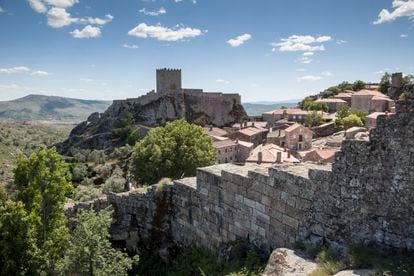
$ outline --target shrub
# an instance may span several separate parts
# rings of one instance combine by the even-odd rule
[[[354,114],[350,114],[350,115],[342,119],[342,122],[345,129],[347,129],[356,126],[360,127],[364,125],[363,124],[362,120],[358,116]]]
[[[106,193],[112,192],[117,193],[125,191],[125,189],[126,179],[119,175],[115,175],[117,174],[113,175],[106,180],[102,187],[103,192]]]
[[[83,202],[92,200],[100,197],[103,196],[101,189],[97,188],[96,189],[93,185],[89,186],[80,185],[76,187],[73,192],[72,197],[75,201],[79,201]]]

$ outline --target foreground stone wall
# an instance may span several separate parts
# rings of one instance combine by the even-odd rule
[[[135,192],[108,195],[107,202],[115,208],[115,221],[112,233],[115,240],[123,241],[131,248],[139,248],[159,239],[158,247],[166,247],[170,241],[180,245],[199,245],[215,248],[226,242],[241,238],[247,238],[259,245],[269,248],[292,247],[296,240],[308,240],[342,246],[351,243],[373,243],[379,246],[414,250],[414,100],[398,103],[396,115],[379,117],[377,128],[370,132],[370,141],[347,140],[343,143],[341,151],[336,154],[336,160],[332,167],[305,163],[296,165],[280,165],[268,169],[256,166],[240,166],[224,164],[198,169],[196,177],[183,179],[162,187],[152,187],[146,192]],[[77,213],[74,206],[71,213]]]

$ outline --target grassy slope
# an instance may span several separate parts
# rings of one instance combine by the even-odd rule
[[[26,120],[53,120],[71,122],[79,122],[84,120],[93,112],[104,112],[111,103],[112,102],[107,101],[83,100],[59,97],[51,96],[33,95],[29,95],[25,97],[10,101],[4,101],[0,102],[0,118],[15,120],[19,121]]]
[[[0,120],[0,183],[6,184],[12,182],[13,170],[16,157],[19,153],[30,154],[32,151],[37,149],[40,144],[51,145],[55,143],[66,139],[73,125],[58,125],[35,122],[37,123],[8,122]]]

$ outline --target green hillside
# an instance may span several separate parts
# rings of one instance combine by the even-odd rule
[[[111,103],[110,101],[84,100],[67,98],[54,96],[34,95],[29,95],[22,98],[9,101],[0,101],[0,118],[17,121],[48,120],[53,120],[67,122],[75,122],[73,123],[84,121],[92,112],[104,112]]]

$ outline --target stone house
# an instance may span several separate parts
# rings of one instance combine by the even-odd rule
[[[359,91],[352,94],[351,99],[351,106],[352,108],[364,111],[368,113],[377,112],[383,112],[388,111],[395,105],[393,100],[392,100],[387,96],[377,91],[373,91],[364,89]]]
[[[289,148],[287,149],[298,151],[310,149],[312,145],[312,141],[313,133],[310,129],[300,124],[296,123],[285,129],[279,129],[268,133],[266,141],[268,143],[277,145],[283,148]]]
[[[250,156],[246,160],[246,164],[257,164],[269,167],[275,164],[288,163],[299,163],[300,161],[292,155],[289,151],[282,148],[276,145],[272,144],[267,144],[265,145],[260,145],[254,149]]]
[[[313,132],[308,128],[300,124],[297,123],[284,130],[285,134],[284,140],[280,146],[285,147],[291,150],[301,151],[310,149],[312,146],[312,140]]]
[[[334,113],[342,107],[349,106],[347,102],[347,101],[337,98],[320,98],[322,99],[318,99],[314,102],[318,102],[325,103],[328,107],[328,112],[330,113]]]
[[[346,101],[348,104],[348,106],[351,106],[351,101],[352,93],[353,95],[354,91],[344,91],[346,92],[341,92],[334,96],[335,99],[340,99]]]
[[[291,108],[283,109],[279,108],[281,109],[276,109],[272,111],[262,113],[263,122],[264,121],[268,122],[273,127],[274,123],[280,120],[285,119],[289,121],[297,122],[301,122],[301,123],[305,122],[307,116],[309,112],[298,108]]]
[[[237,131],[230,135],[231,140],[236,140],[248,142],[253,143],[255,147],[260,144],[266,141],[266,136],[269,130],[259,127],[254,126],[256,127],[249,127],[241,129]]]
[[[214,138],[217,137],[226,137],[228,134],[226,130],[219,128],[211,126],[206,126],[208,127],[204,127],[204,133],[209,136]]]
[[[231,163],[236,162],[237,150],[237,143],[229,139],[226,140],[218,141],[213,142],[213,147],[217,149],[218,151],[217,159],[217,163],[221,164],[224,163]]]
[[[241,163],[241,164],[245,163],[245,161],[250,155],[250,154],[254,148],[254,144],[249,142],[247,142],[240,140],[236,140],[235,142],[237,145],[237,152],[236,157],[237,163]]]

